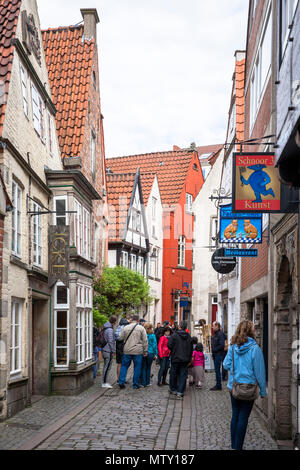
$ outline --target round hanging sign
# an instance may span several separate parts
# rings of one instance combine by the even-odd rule
[[[221,274],[228,274],[234,270],[236,266],[236,258],[234,257],[225,257],[225,250],[226,249],[222,248],[215,251],[212,257],[211,262],[214,269],[216,271]]]

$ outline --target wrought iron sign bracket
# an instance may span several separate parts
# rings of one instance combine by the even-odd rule
[[[72,214],[72,213],[76,214],[78,212],[76,211],[63,211],[65,212],[52,211],[46,208],[43,204],[37,203],[37,201],[31,197],[32,196],[27,195],[27,215],[34,216],[39,215],[54,214],[58,213],[62,216],[65,214]],[[35,203],[40,205],[44,211],[32,211],[28,210],[28,201],[29,199]]]

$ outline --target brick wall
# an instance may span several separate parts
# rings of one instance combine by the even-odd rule
[[[261,245],[257,245],[253,248],[258,249],[258,258],[242,258],[241,282],[241,286],[242,290],[248,287],[263,277],[268,274],[268,253],[267,234],[267,230],[263,234],[263,242]]]

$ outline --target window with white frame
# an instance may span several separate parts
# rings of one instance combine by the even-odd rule
[[[22,191],[18,183],[13,180],[12,183],[12,203],[13,207],[12,216],[12,253],[20,257],[21,255],[21,245],[22,225],[21,227],[22,221]]]
[[[255,120],[267,82],[271,68],[272,46],[272,18],[271,9],[270,7],[263,31],[262,37],[254,64],[250,85],[250,127],[253,128]]]
[[[51,115],[48,111],[48,133],[49,147],[50,155],[53,155],[53,139],[52,124],[52,120]]]
[[[129,263],[129,269],[133,270],[131,271],[136,271],[137,269],[137,263],[136,256],[135,254],[131,254],[130,256]]]
[[[141,232],[141,213],[134,208],[132,210],[132,228],[134,231]]]
[[[128,252],[124,251],[122,251],[121,254],[121,266],[128,268]]]
[[[76,287],[76,304],[77,308],[76,319],[76,360],[79,364],[92,359],[92,325],[93,327],[92,318],[92,290],[91,286],[89,286],[78,284]]]
[[[23,102],[23,107],[25,115],[28,117],[29,112],[28,101],[28,96],[27,77],[27,73],[23,65],[21,63],[20,65],[21,83]]]
[[[186,212],[191,213],[192,213],[193,196],[190,194],[186,193]]]
[[[293,19],[298,0],[281,0],[280,5],[280,21],[281,39],[280,37],[281,43],[281,57],[283,56],[285,48],[287,44],[288,39],[290,30],[289,28],[293,21]]]
[[[64,284],[59,282],[55,287],[55,292],[54,299],[55,297],[54,310],[55,323],[54,332],[54,359],[55,367],[67,367],[69,363],[69,290]]]
[[[75,245],[77,249],[77,253],[89,260],[91,255],[90,253],[91,243],[91,217],[90,212],[86,209],[75,199],[74,202],[74,210],[76,211],[75,218],[75,231],[74,229],[75,237]]]
[[[94,260],[96,263],[98,258],[99,242],[100,237],[99,233],[100,229],[98,224],[96,222],[94,225]]]
[[[91,132],[91,171],[94,175],[95,172],[96,156],[96,136],[93,130]]]
[[[140,273],[142,275],[144,275],[144,258],[140,256],[138,257],[137,272]]]
[[[33,216],[33,260],[35,265],[41,266],[42,264],[42,217],[40,214],[38,215]],[[41,212],[42,208],[38,203],[34,202],[33,205],[33,211],[36,212]]]
[[[10,374],[16,374],[21,372],[22,364],[21,366],[22,354],[21,328],[22,326],[22,305],[21,301],[17,300],[12,300],[11,307],[11,336],[10,359]]]
[[[53,220],[54,225],[63,226],[68,225],[68,214],[65,212],[69,209],[67,209],[67,196],[56,196],[54,199],[53,203],[54,207],[54,222]]]
[[[185,265],[185,237],[183,236],[181,236],[178,241],[178,265],[184,267]]]
[[[45,137],[44,124],[44,106],[43,101],[34,84],[33,83],[31,88],[32,92],[32,103],[33,119],[34,127],[37,132],[43,141]]]

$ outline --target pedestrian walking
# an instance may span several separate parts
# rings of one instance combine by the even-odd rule
[[[102,348],[102,355],[104,362],[103,371],[102,388],[112,388],[112,385],[108,382],[108,378],[112,363],[113,357],[116,351],[116,347],[115,342],[113,326],[114,326],[118,318],[113,314],[109,319],[109,321],[104,324],[103,331],[104,332],[103,336],[106,343]]]
[[[184,320],[179,324],[179,329],[168,338],[168,347],[171,352],[171,361],[170,382],[169,393],[176,395],[178,399],[182,399],[186,388],[186,382],[188,374],[188,365],[190,364],[193,352],[192,337],[186,332],[187,324]]]
[[[216,385],[209,390],[214,391],[222,390],[221,373],[221,367],[223,360],[224,356],[225,336],[221,329],[220,323],[214,321],[213,326],[214,334],[212,338],[212,357],[214,361],[214,365],[216,378]]]
[[[170,351],[168,347],[168,340],[171,335],[171,330],[168,326],[164,328],[164,333],[161,337],[159,341],[158,348],[158,352],[160,359],[160,368],[158,374],[158,380],[157,384],[158,386],[165,385],[169,385],[166,381],[167,374],[170,366]]]
[[[242,321],[237,328],[235,334],[232,338],[230,347],[227,355],[224,361],[224,368],[230,371],[229,381],[227,386],[230,390],[232,407],[231,432],[231,447],[235,450],[242,450],[247,428],[248,422],[255,400],[259,395],[266,398],[266,378],[264,358],[261,349],[255,339],[255,330],[252,321]]]
[[[120,340],[119,338],[122,331],[124,327],[128,325],[131,321],[132,319],[132,315],[127,313],[126,318],[121,318],[121,319],[117,328],[115,332],[116,348],[116,353],[117,373],[117,382],[118,384],[121,367],[123,352],[124,345],[124,341]]]
[[[195,383],[193,371],[193,367],[189,367],[188,371],[189,383],[190,386],[194,385]],[[192,337],[193,350],[195,350],[196,346],[198,342],[198,338],[196,337]]]
[[[124,390],[126,379],[128,369],[132,361],[134,365],[133,386],[134,389],[140,389],[139,383],[143,357],[147,356],[148,350],[148,341],[145,328],[139,324],[139,315],[135,314],[132,318],[132,321],[129,325],[125,326],[120,335],[119,339],[124,341],[124,344],[121,369],[119,379],[119,387]]]
[[[194,382],[196,385],[196,389],[201,389],[205,381],[205,357],[203,351],[203,344],[201,343],[197,343],[192,356],[192,368],[193,372]]]
[[[98,362],[99,345],[98,340],[99,334],[100,332],[98,327],[94,326],[93,329],[93,351],[94,359],[95,363],[93,367],[93,378],[96,379],[97,375],[99,360]]]
[[[157,343],[155,335],[153,331],[153,325],[150,323],[144,323],[144,327],[147,334],[148,344],[148,355],[143,357],[142,370],[142,387],[150,387],[151,369],[153,361],[158,355],[158,350]]]
[[[158,344],[159,338],[157,338],[157,336],[159,332],[161,327],[161,323],[158,322],[156,327],[154,331],[155,337],[156,335],[157,342]]]

